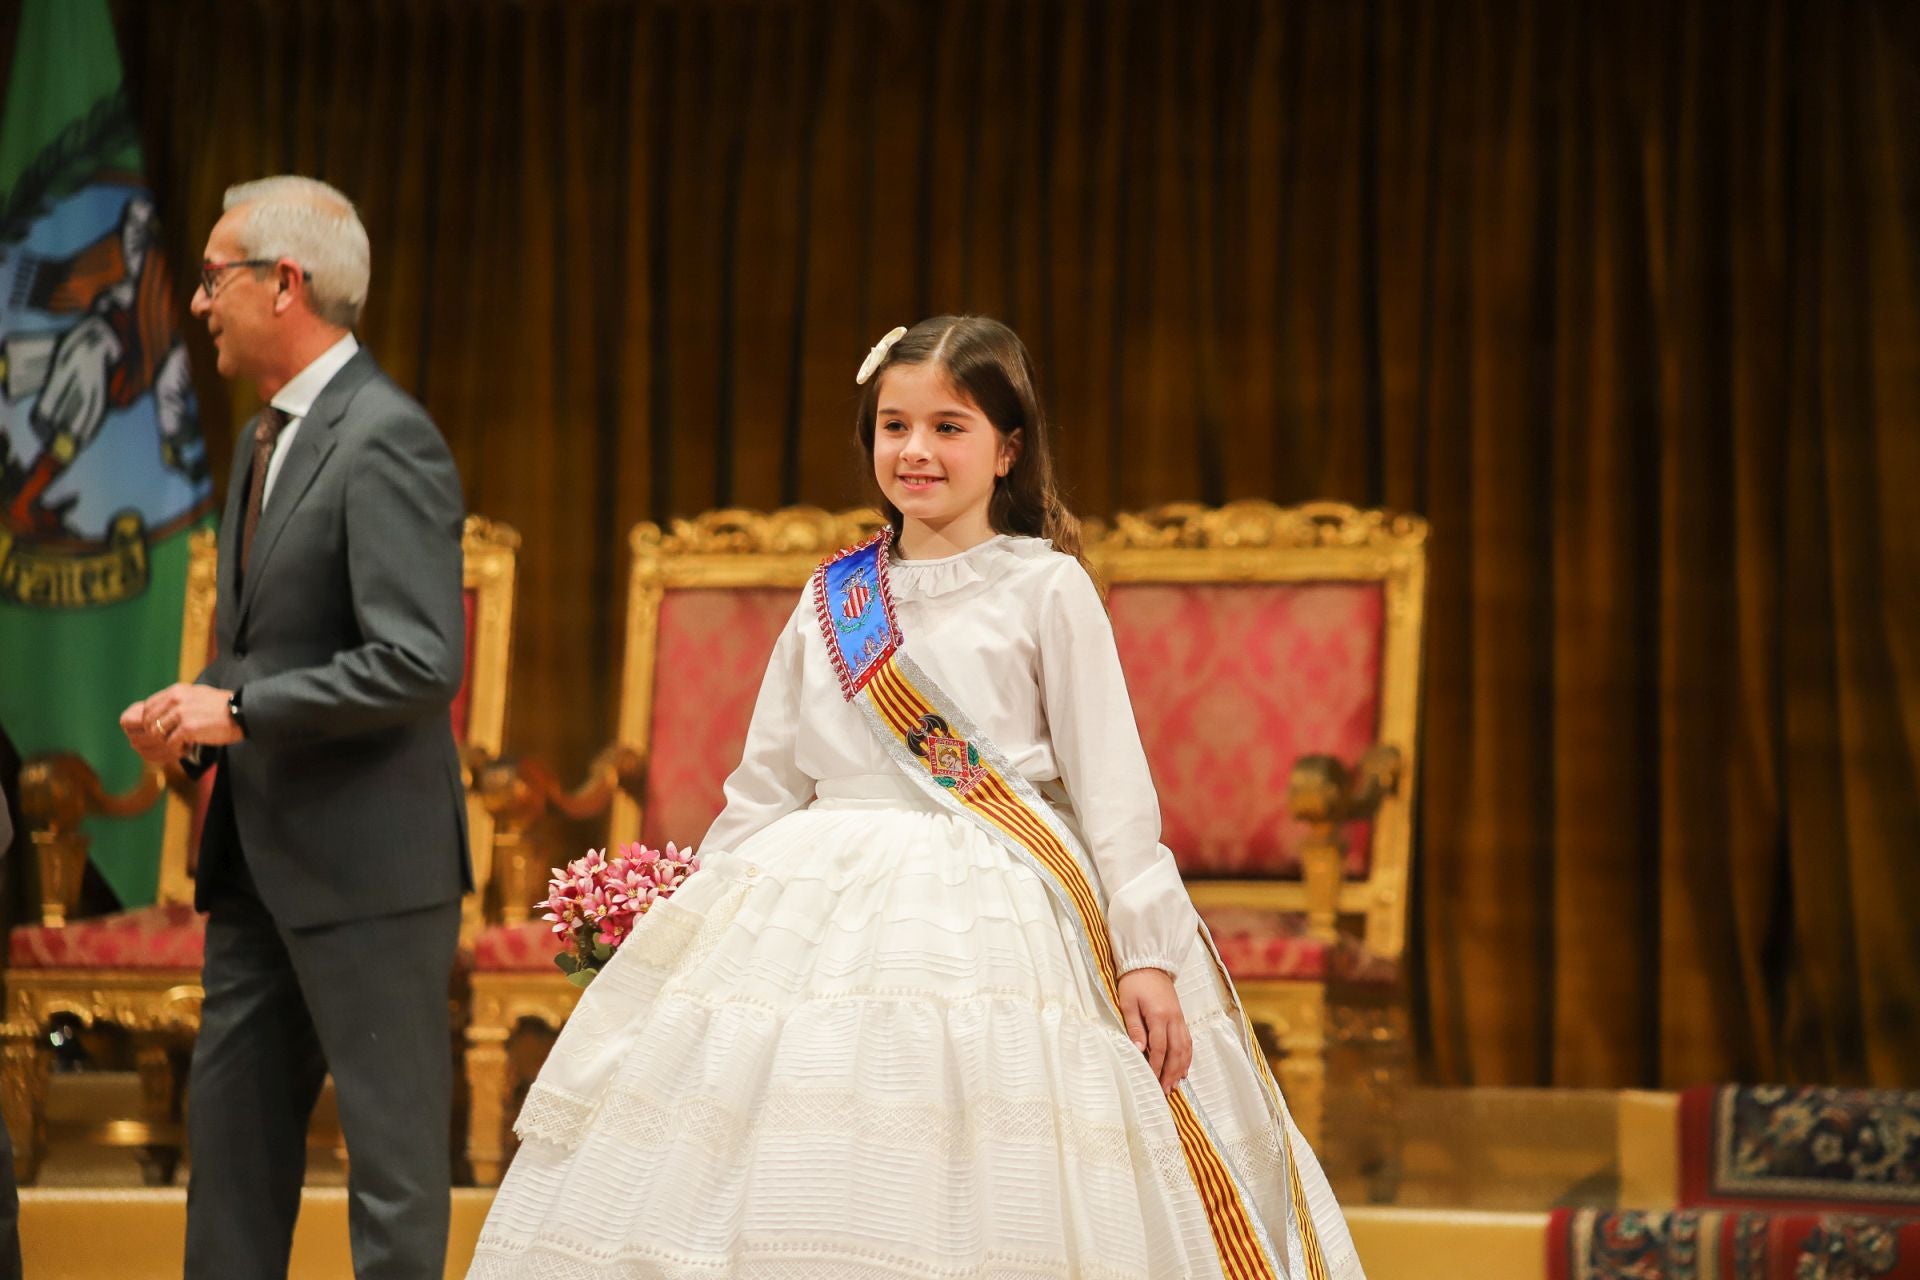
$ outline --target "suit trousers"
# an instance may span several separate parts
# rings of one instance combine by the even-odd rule
[[[443,1273],[450,1215],[452,1052],[448,995],[460,917],[459,903],[296,930],[278,924],[260,899],[240,858],[224,865],[208,914],[203,979],[205,998],[189,1083],[190,1175],[185,1270],[188,1280],[285,1277],[305,1174],[307,1129],[325,1076],[331,1070],[348,1157],[349,1225],[355,1273],[359,1280],[439,1280]]]

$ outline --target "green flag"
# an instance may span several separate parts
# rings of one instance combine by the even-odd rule
[[[122,707],[176,679],[188,531],[207,519],[213,492],[173,291],[157,237],[154,207],[105,0],[25,0],[0,122],[0,722],[24,755],[55,750],[78,751],[116,791],[137,782],[142,768],[116,726]],[[93,824],[93,860],[125,905],[142,905],[155,898],[161,821],[158,807],[142,821]]]

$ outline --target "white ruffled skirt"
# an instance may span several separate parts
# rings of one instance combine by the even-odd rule
[[[958,1278],[1152,1280],[1221,1275],[1167,1104],[1147,1064],[1104,1011],[1105,997],[1041,879],[974,826],[905,791],[895,799],[818,801],[713,860],[649,915],[585,994],[531,1090],[516,1125],[522,1141],[482,1231],[469,1279],[876,1280]],[[1176,984],[1196,1047],[1189,1079],[1218,1143],[1250,1190],[1290,1276],[1304,1277],[1281,1143],[1290,1141],[1332,1278],[1360,1276],[1348,1232],[1315,1159],[1289,1122],[1277,1127],[1211,960],[1198,938]]]

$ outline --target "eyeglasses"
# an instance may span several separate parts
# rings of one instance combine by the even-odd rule
[[[262,268],[274,266],[279,259],[247,259],[222,262],[203,260],[199,272],[201,288],[211,300],[221,275],[229,270],[239,268]],[[302,279],[309,281],[313,278],[311,271],[302,269]]]

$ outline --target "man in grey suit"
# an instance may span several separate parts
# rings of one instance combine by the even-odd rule
[[[127,708],[120,723],[146,758],[218,769],[199,854],[196,905],[208,912],[203,1023],[191,1066],[186,1274],[193,1278],[285,1275],[305,1170],[305,1133],[326,1071],[332,1071],[349,1158],[350,1228],[356,1276],[421,1280],[442,1275],[449,1223],[451,1062],[447,996],[463,892],[471,888],[462,781],[449,715],[464,669],[460,484],[449,449],[424,410],[384,375],[351,335],[369,280],[368,238],[349,200],[310,178],[273,178],[232,188],[207,244],[192,310],[207,322],[223,377],[252,381],[267,408],[240,435],[222,528],[216,622],[218,653],[193,685],[174,685]]]

